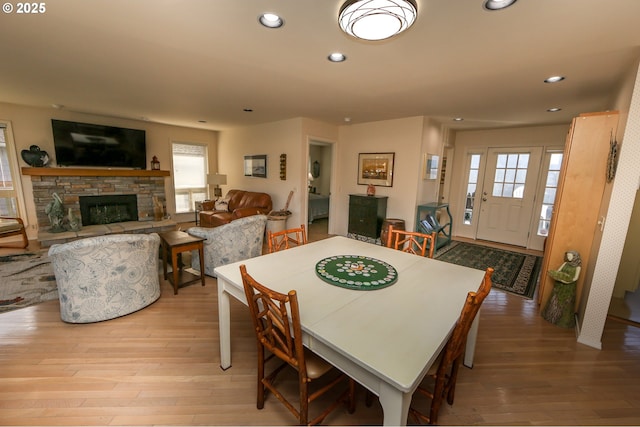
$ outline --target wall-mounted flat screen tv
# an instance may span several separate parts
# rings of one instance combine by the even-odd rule
[[[57,166],[119,167],[123,168],[146,169],[146,135],[144,130],[131,129],[92,124],[73,122],[52,119],[52,127]]]

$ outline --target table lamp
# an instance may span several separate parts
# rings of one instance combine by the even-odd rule
[[[208,185],[215,185],[214,192],[214,196],[217,198],[222,197],[222,190],[219,185],[226,185],[227,181],[227,175],[221,174],[215,173],[217,174],[208,174]]]

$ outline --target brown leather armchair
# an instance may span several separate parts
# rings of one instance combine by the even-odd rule
[[[270,213],[272,209],[272,201],[270,195],[264,193],[239,190],[234,189],[229,191],[225,198],[228,199],[228,210],[215,210],[215,201],[208,201],[202,202],[202,206],[203,210],[199,212],[200,227],[216,227],[230,222],[236,219],[257,214],[262,214],[266,215]]]

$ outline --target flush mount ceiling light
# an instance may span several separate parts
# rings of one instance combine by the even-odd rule
[[[417,15],[417,3],[413,0],[347,0],[339,11],[339,24],[342,30],[353,37],[365,40],[384,40],[402,32],[409,28],[415,20]]]
[[[283,19],[279,16],[275,14],[271,13],[264,13],[258,17],[259,22],[264,26],[268,28],[278,28],[283,27],[284,23]]]
[[[547,112],[556,112],[561,111],[561,108],[555,107],[547,109]]]
[[[514,4],[517,0],[485,0],[484,4],[483,5],[484,9],[491,11],[500,10],[508,7]]]

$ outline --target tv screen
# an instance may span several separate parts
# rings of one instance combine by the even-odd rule
[[[140,169],[146,169],[146,154],[145,131],[132,129],[74,122],[52,119],[53,136],[56,158],[56,163],[60,166],[81,166],[118,167]]]

